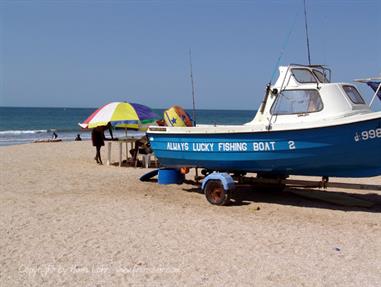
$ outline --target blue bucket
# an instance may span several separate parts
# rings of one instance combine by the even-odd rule
[[[184,174],[181,173],[178,169],[162,168],[163,169],[159,169],[158,176],[158,183],[161,184],[182,184],[185,178]]]

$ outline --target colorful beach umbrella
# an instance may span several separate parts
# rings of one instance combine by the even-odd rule
[[[136,129],[143,130],[147,128],[151,124],[155,122],[155,120],[158,116],[148,107],[140,104],[123,102],[112,102],[101,107],[91,114],[84,122],[79,124],[82,128],[89,129],[94,128],[98,126],[106,126],[110,122],[113,127],[131,129]]]
[[[164,120],[167,126],[184,127],[188,126],[188,127],[192,126],[192,120],[188,113],[181,107],[179,106],[173,106],[165,111],[164,112]]]

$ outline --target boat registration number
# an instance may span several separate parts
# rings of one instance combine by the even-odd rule
[[[377,138],[381,138],[381,128],[377,128],[379,129],[375,129],[363,131],[360,133],[356,133],[354,140],[357,142],[362,140],[363,141],[364,141]]]

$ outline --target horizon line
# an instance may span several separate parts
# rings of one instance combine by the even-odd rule
[[[61,106],[4,106],[0,105],[0,108],[41,108],[64,109],[93,109],[95,110],[99,108],[100,107],[71,107],[65,106],[67,107]],[[214,110],[234,111],[256,111],[256,109],[239,109],[232,108],[234,109],[222,108],[217,109],[213,108],[199,108],[194,110]],[[173,106],[169,106],[171,107],[163,108],[156,108],[148,107],[151,108],[153,110],[164,110],[168,109]],[[185,110],[193,110],[192,108],[189,108],[181,107]]]

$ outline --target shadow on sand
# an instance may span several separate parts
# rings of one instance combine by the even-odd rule
[[[359,193],[344,192],[332,190],[328,191],[320,189],[292,188],[287,188],[283,191],[278,191],[270,189],[262,188],[255,189],[247,187],[240,187],[232,192],[231,199],[231,203],[227,206],[237,206],[248,205],[254,203],[268,203],[293,206],[315,208],[348,211],[356,211],[377,213],[381,213],[381,195],[376,193],[358,194]],[[196,192],[202,194],[201,188],[195,185],[196,182],[188,181],[187,184],[194,184],[194,187],[188,188],[183,188],[184,191],[191,192]]]
[[[273,188],[267,188],[239,187],[232,192],[230,206],[238,206],[249,205],[253,203],[269,203],[283,205],[325,209],[347,211],[356,211],[377,213],[381,213],[381,194],[375,193],[371,193],[361,194],[357,193],[338,191],[331,188],[329,191],[323,189],[301,188],[288,187],[282,191],[277,190]],[[182,185],[182,190],[189,192],[194,192],[203,195],[200,184],[192,180],[185,180],[184,183],[186,186]],[[157,183],[157,178],[151,178],[145,182]]]

